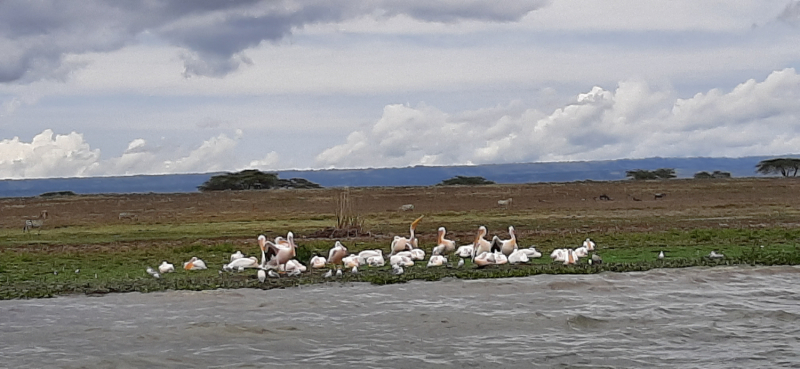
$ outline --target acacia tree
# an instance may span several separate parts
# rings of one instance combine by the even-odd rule
[[[800,168],[800,159],[796,158],[776,158],[772,159],[761,160],[756,166],[756,172],[765,175],[780,173],[782,176],[787,177],[791,176],[795,178]]]
[[[452,178],[444,180],[436,185],[480,185],[493,184],[496,182],[491,181],[479,176],[472,177],[466,176],[457,176]]]
[[[636,180],[644,180],[665,179],[676,178],[675,170],[671,168],[661,168],[652,171],[639,169],[626,171],[626,177]]]

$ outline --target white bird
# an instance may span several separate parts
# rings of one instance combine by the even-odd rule
[[[259,235],[259,242],[264,258],[262,261],[262,267],[270,269],[279,269],[282,265],[284,270],[286,269],[286,263],[296,256],[296,249],[297,245],[294,242],[293,232],[288,232],[286,241],[278,244],[267,241],[265,237]]]
[[[348,251],[346,247],[342,245],[340,241],[336,241],[334,247],[330,249],[327,261],[331,264],[341,264],[344,257],[348,255]]]
[[[464,264],[465,263],[463,258],[460,258],[458,263],[457,266],[457,267],[461,268]]]
[[[76,269],[75,272],[77,275],[80,271],[80,269]]]
[[[589,252],[589,250],[587,247],[583,246],[576,248],[574,251],[577,256],[582,258],[588,256]]]
[[[378,249],[373,249],[375,250],[364,250],[359,253],[358,256],[359,257],[365,260],[371,257],[381,257],[382,259],[383,255],[382,250]]]
[[[333,270],[331,269],[327,271],[323,276],[325,278],[331,278],[333,275]]]
[[[474,244],[469,244],[471,245],[464,245],[459,247],[456,251],[456,255],[463,258],[467,258],[471,257],[474,249]]]
[[[471,255],[473,259],[478,255],[485,253],[490,253],[492,250],[492,243],[484,238],[487,234],[487,230],[485,226],[480,226],[477,234],[473,243],[473,249]]]
[[[432,255],[430,258],[428,264],[427,262],[427,267],[430,267],[441,266],[446,262],[446,258],[444,256],[440,255]]]
[[[566,260],[568,251],[567,249],[556,249],[550,254],[551,260],[552,258],[554,262],[562,262]]]
[[[368,265],[374,267],[380,267],[385,265],[385,260],[382,256],[378,257],[379,256],[373,256],[366,259]]]
[[[448,255],[453,253],[456,249],[456,245],[455,241],[451,240],[445,239],[446,231],[445,227],[439,227],[438,231],[437,240],[437,245],[432,251],[432,255]]]
[[[166,261],[162,261],[162,263],[158,268],[159,272],[162,274],[170,273],[175,271],[174,265]]]
[[[568,265],[577,263],[579,259],[574,250],[570,249],[568,249],[566,253],[566,257],[563,263],[563,265]]]
[[[404,255],[395,255],[390,258],[390,265],[394,266],[397,265],[405,266],[409,267],[414,265],[414,261],[409,257]]]
[[[588,261],[590,265],[598,265],[602,264],[602,259],[599,255],[595,254],[593,254],[589,261]]]
[[[186,270],[202,270],[207,269],[206,265],[204,261],[196,257],[192,257],[189,261],[183,264],[183,268]]]
[[[542,256],[541,252],[537,251],[534,246],[532,246],[526,249],[519,249],[519,251],[525,253],[529,259],[542,257]]]
[[[343,273],[342,274],[342,269],[338,268],[337,267],[336,273],[336,277],[342,277]]]
[[[406,238],[405,237],[395,236],[392,242],[390,247],[391,251],[390,255],[393,255],[401,251],[414,249],[417,245],[417,241],[415,237],[415,230],[418,224],[422,219],[424,215],[418,218],[411,223],[410,228],[410,237]]]
[[[237,259],[243,258],[244,256],[241,251],[236,251],[235,253],[230,256],[230,261],[232,262]]]
[[[262,283],[266,280],[266,274],[264,270],[263,269],[259,269],[257,273],[258,278],[259,282],[263,282]]]
[[[299,269],[293,269],[286,274],[289,276],[298,276],[302,274],[302,271]]]
[[[352,275],[353,274],[357,274],[358,272],[357,266],[353,266],[351,270]]]
[[[661,260],[663,260],[665,257],[663,250],[662,252],[661,250],[658,256],[658,259]]]
[[[158,274],[153,268],[149,267],[146,268],[146,273],[147,273],[152,276],[154,276]]]
[[[529,262],[529,258],[527,254],[527,253],[520,249],[521,250],[516,250],[509,255],[508,257],[508,261],[510,264],[527,263]]]
[[[233,270],[237,270],[247,268],[257,268],[260,266],[257,257],[249,257],[247,258],[243,257],[241,258],[235,259],[228,264],[223,266],[223,270],[229,271]]]
[[[290,259],[292,260],[287,261],[284,268],[278,270],[280,270],[290,273],[301,273],[307,271],[307,267],[295,259]]]
[[[708,257],[714,259],[719,259],[724,258],[724,255],[721,253],[716,253],[715,251],[711,251]]]
[[[473,263],[479,268],[495,264],[495,254],[491,252],[484,252],[474,256]]]
[[[424,260],[425,256],[425,251],[421,249],[418,248],[410,250],[412,260]]]
[[[498,236],[494,236],[492,242],[492,250],[498,250],[503,253],[504,257],[510,255],[513,251],[517,249],[518,247],[515,235],[515,231],[513,226],[509,226],[508,231],[511,239],[505,240],[501,240]]]
[[[393,265],[392,268],[392,273],[395,275],[400,275],[404,273],[404,270],[402,266],[398,265]]]
[[[319,269],[324,267],[326,263],[326,259],[323,257],[319,256],[315,256],[311,258],[310,262],[311,268],[315,269]]]
[[[346,257],[342,258],[342,264],[343,264],[345,268],[351,268],[360,265],[359,258],[357,255],[351,255]]]
[[[267,275],[272,278],[278,278],[281,276],[278,273],[273,270],[269,269],[271,270],[268,270]]]
[[[494,254],[495,259],[495,263],[496,265],[500,265],[508,263],[508,259],[506,255],[505,255],[500,251],[495,251]]]
[[[582,246],[587,248],[590,251],[594,251],[596,246],[595,242],[593,241],[589,238],[588,238],[583,242]]]

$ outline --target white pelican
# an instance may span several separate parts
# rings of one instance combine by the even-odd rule
[[[418,249],[413,249],[410,251],[412,260],[424,260],[425,256],[425,251],[417,248]]]
[[[588,238],[583,242],[582,246],[587,248],[590,251],[594,251],[596,246],[595,242],[593,241],[589,238]]]
[[[415,237],[415,230],[418,224],[422,219],[424,215],[418,218],[411,223],[410,228],[410,237],[408,238],[397,236],[395,236],[392,242],[390,247],[391,251],[390,255],[393,255],[401,251],[414,249],[417,244]]]
[[[326,263],[326,259],[323,257],[319,256],[315,256],[311,258],[310,262],[311,268],[318,269],[322,268],[324,267]]]
[[[266,274],[264,270],[263,269],[259,269],[257,273],[258,280],[263,283],[264,282],[266,278]]]
[[[446,258],[444,256],[440,255],[432,255],[430,258],[428,264],[427,262],[427,267],[430,267],[441,266],[446,262]]]
[[[479,268],[494,264],[495,262],[495,254],[491,252],[483,252],[479,254],[473,259],[473,263],[479,267]]]
[[[498,250],[503,253],[504,257],[510,255],[513,251],[517,249],[518,247],[513,226],[509,226],[508,231],[511,239],[505,240],[501,240],[498,236],[494,236],[491,244],[493,250]]]
[[[554,262],[561,262],[566,260],[567,259],[568,249],[554,249],[550,256],[552,260],[553,259]]]
[[[380,257],[376,256],[373,256],[366,259],[368,265],[374,267],[380,267],[385,265],[385,261],[383,257],[381,255]]]
[[[356,267],[360,265],[359,258],[357,255],[350,255],[341,259],[342,263],[343,264],[345,268],[351,268]]]
[[[578,248],[577,248],[574,250],[577,256],[582,258],[588,256],[589,254],[589,250],[587,247],[583,246]]]
[[[223,266],[223,270],[229,271],[234,269],[245,268],[257,268],[260,266],[257,258],[253,257],[245,258],[241,258],[235,259],[228,264]]]
[[[265,263],[265,268],[270,269],[279,269],[281,265],[285,271],[286,267],[286,263],[290,260],[295,257],[295,253],[296,245],[294,244],[292,231],[287,233],[287,242],[283,244],[278,245],[265,240],[261,241],[261,237],[259,237],[260,244],[263,244],[262,249],[265,253],[265,260],[270,259]]]
[[[432,251],[432,255],[448,255],[453,253],[456,249],[456,245],[455,241],[451,240],[445,239],[446,231],[445,227],[439,227],[438,232],[437,241],[437,245]]]
[[[473,244],[469,244],[469,245],[460,246],[456,251],[456,255],[457,255],[462,258],[468,258],[472,256],[472,253],[474,249],[474,245]]]
[[[330,249],[327,261],[332,264],[341,264],[344,257],[348,255],[348,251],[346,247],[342,245],[340,241],[336,241],[334,247]]]
[[[487,230],[485,226],[480,226],[477,234],[473,243],[473,248],[471,256],[474,258],[478,255],[485,253],[490,253],[492,250],[492,243],[484,238],[487,234]]]
[[[357,255],[361,258],[365,259],[365,260],[371,257],[381,257],[382,259],[383,255],[382,250],[378,249],[374,249],[376,250],[364,250],[362,251]]]
[[[659,260],[663,260],[665,257],[663,250],[659,252],[658,258]]]
[[[500,265],[508,263],[508,259],[506,255],[499,251],[495,251],[494,253],[495,263],[496,265]]]
[[[542,257],[542,254],[538,251],[536,250],[534,246],[532,246],[526,249],[520,249],[518,250],[526,254],[529,259],[532,258],[538,258]]]
[[[719,259],[724,258],[724,255],[721,253],[716,253],[715,251],[711,251],[708,257],[714,259]]]
[[[563,265],[577,264],[578,260],[579,260],[574,250],[568,248],[566,257],[563,263]]]
[[[206,265],[203,260],[199,259],[196,257],[192,257],[189,261],[184,263],[183,266],[185,270],[202,270],[207,269]]]
[[[237,259],[243,258],[244,256],[241,251],[236,251],[236,253],[235,253],[230,256],[230,260],[231,262]]]
[[[515,250],[515,251],[511,253],[508,257],[508,262],[511,264],[525,263],[529,262],[529,258],[527,254],[527,253],[522,250]]]
[[[292,260],[287,261],[284,267],[283,266],[283,271],[290,273],[301,273],[306,271],[307,267],[295,259],[290,259]]]
[[[162,274],[170,273],[175,271],[174,265],[169,263],[166,261],[162,261],[162,263],[158,268],[159,272]]]
[[[390,265],[394,266],[397,265],[408,266],[412,266],[414,265],[414,261],[409,257],[404,255],[395,255],[391,257],[390,258]]]

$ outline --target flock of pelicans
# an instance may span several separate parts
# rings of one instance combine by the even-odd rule
[[[491,241],[486,239],[487,231],[486,227],[480,226],[472,244],[457,246],[455,241],[446,239],[446,229],[442,227],[438,228],[437,244],[428,260],[427,267],[436,267],[448,264],[450,254],[459,257],[458,267],[462,267],[467,257],[479,268],[494,265],[527,263],[530,259],[543,257],[541,253],[532,246],[528,248],[519,248],[513,226],[508,227],[509,239],[502,239],[495,235]],[[350,254],[345,246],[337,240],[326,256],[313,256],[308,263],[312,269],[319,269],[334,266],[323,275],[327,278],[342,275],[342,268],[348,268],[353,273],[358,273],[358,268],[365,265],[372,267],[383,267],[388,260],[394,274],[404,274],[403,269],[425,259],[425,251],[418,246],[418,240],[415,236],[415,230],[422,216],[411,223],[409,237],[395,236],[390,247],[390,254],[385,257],[381,249],[365,250],[355,254]],[[239,251],[231,255],[229,263],[224,265],[221,271],[240,272],[250,268],[258,269],[258,279],[262,282],[268,277],[279,277],[281,273],[291,276],[295,276],[307,271],[308,267],[295,259],[297,246],[292,232],[288,232],[286,238],[278,237],[273,241],[268,241],[264,235],[257,236],[262,258],[246,257]],[[580,247],[555,249],[550,255],[551,259],[564,265],[576,264],[582,258],[589,257],[588,264],[602,264],[602,258],[595,253],[589,254],[596,250],[596,243],[587,237]],[[157,279],[162,274],[176,271],[174,265],[164,260],[157,270],[149,267],[145,271]],[[203,270],[207,268],[205,261],[193,257],[182,265],[185,270]],[[724,258],[723,254],[712,251],[707,257],[714,259]],[[665,257],[662,250],[657,258],[662,261]]]
[[[436,267],[448,264],[448,257],[453,254],[459,257],[458,267],[463,267],[465,258],[470,258],[478,268],[493,265],[527,263],[530,259],[543,257],[541,253],[532,246],[528,248],[519,248],[513,226],[508,227],[509,239],[502,239],[496,236],[490,241],[486,239],[487,228],[481,225],[472,244],[457,246],[455,241],[446,239],[446,230],[443,226],[438,229],[437,245],[433,249],[426,267]],[[425,259],[425,251],[418,246],[418,240],[415,236],[415,229],[423,217],[419,217],[411,223],[409,237],[395,236],[391,243],[389,256],[384,256],[382,249],[366,250],[351,255],[345,246],[338,241],[329,251],[327,257],[315,256],[310,259],[309,266],[315,270],[333,266],[324,277],[342,276],[342,268],[350,269],[351,273],[358,273],[358,268],[363,266],[378,267],[384,266],[388,261],[394,274],[403,274],[405,268]],[[250,268],[258,269],[258,279],[263,282],[267,277],[279,277],[281,273],[291,276],[299,275],[309,268],[297,260],[293,233],[289,231],[286,237],[278,237],[273,241],[268,241],[264,235],[257,236],[262,258],[246,257],[239,251],[231,255],[229,263],[224,265],[221,270],[231,272],[236,271],[240,272]],[[554,250],[550,256],[554,262],[561,262],[565,265],[576,264],[580,258],[588,257],[590,252],[595,250],[596,244],[588,237],[579,248],[571,249],[567,248]],[[147,273],[158,279],[161,274],[175,272],[175,266],[164,260],[157,270],[147,267]],[[182,264],[185,270],[203,270],[208,268],[203,260],[194,257]],[[602,260],[599,255],[593,254],[589,260],[589,264],[600,264]]]

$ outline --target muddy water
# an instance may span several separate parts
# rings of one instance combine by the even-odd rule
[[[75,296],[23,301],[0,301],[0,367],[29,368],[52,367],[76,368],[207,367],[354,367],[389,368],[462,367],[579,367],[718,368],[745,367],[800,367],[800,267],[732,268],[655,270],[643,273],[608,273],[584,276],[563,275],[474,281],[451,280],[384,286],[364,284],[332,284],[282,290],[231,290],[110,295],[102,297]]]

